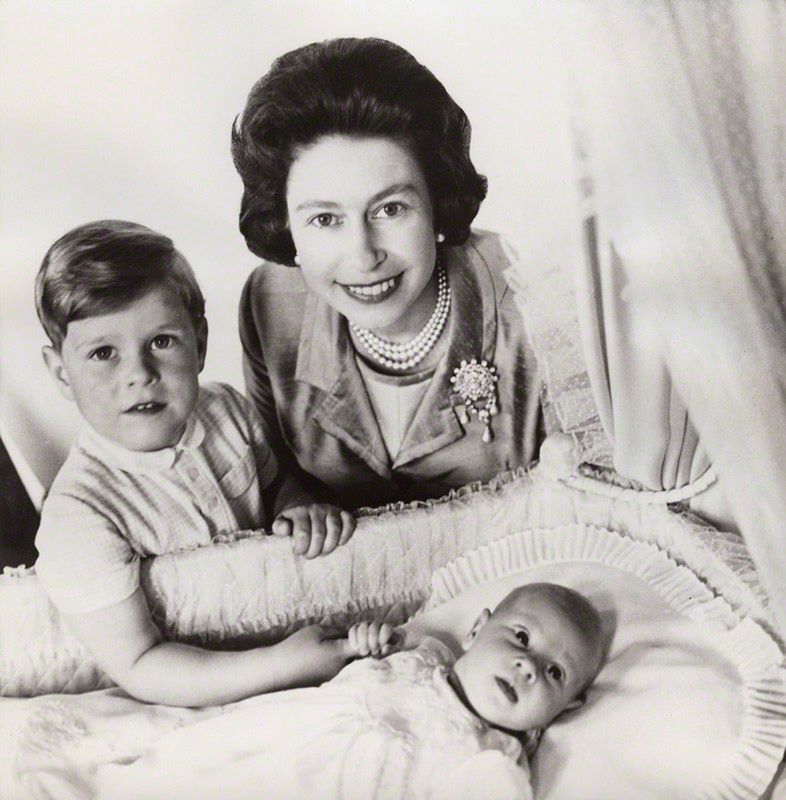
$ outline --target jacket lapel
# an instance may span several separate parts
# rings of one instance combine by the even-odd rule
[[[447,266],[452,294],[448,349],[439,364],[403,440],[399,453],[392,465],[363,380],[357,365],[344,318],[313,294],[308,295],[300,338],[295,378],[310,384],[326,394],[314,411],[314,418],[323,430],[341,441],[382,477],[390,478],[394,469],[432,453],[465,436],[456,408],[462,401],[454,392],[450,379],[462,360],[483,359],[493,362],[497,331],[496,302],[494,284],[486,266],[480,259],[474,265],[468,258],[475,250],[469,246],[449,250]]]
[[[297,381],[307,382],[325,394],[313,411],[314,419],[324,431],[338,439],[368,464],[370,468],[384,478],[390,478],[391,472],[387,451],[348,337],[345,320],[316,296],[308,294],[300,339],[295,377]]]
[[[464,436],[464,429],[459,420],[457,407],[462,401],[454,391],[450,379],[462,360],[493,360],[496,341],[497,323],[495,291],[491,277],[482,261],[476,268],[469,260],[467,254],[473,252],[472,247],[453,249],[447,266],[452,290],[452,307],[450,320],[448,349],[438,365],[428,388],[403,439],[399,453],[392,467],[398,468],[414,460],[430,454]]]

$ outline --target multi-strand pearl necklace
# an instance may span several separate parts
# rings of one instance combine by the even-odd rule
[[[362,328],[350,322],[351,330],[374,361],[388,369],[401,371],[410,369],[419,364],[434,347],[444,328],[448,318],[451,300],[451,292],[445,268],[440,263],[437,267],[438,294],[435,308],[428,322],[413,339],[405,343],[398,343],[386,341],[367,329]]]

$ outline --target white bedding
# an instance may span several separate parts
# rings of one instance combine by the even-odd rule
[[[467,549],[471,555],[437,574],[434,607],[410,623],[458,637],[467,610],[459,600],[464,596],[491,604],[506,580],[526,581],[523,571],[576,585],[591,594],[609,620],[629,620],[622,628],[613,626],[616,647],[584,710],[551,728],[533,764],[537,800],[626,800],[672,796],[751,799],[760,794],[772,776],[784,744],[782,675],[778,647],[753,620],[769,625],[767,610],[741,543],[666,510],[570,489],[547,477],[525,475],[439,503],[384,512],[365,521],[344,561],[333,557],[315,562],[281,560],[282,577],[290,581],[286,607],[270,609],[256,591],[244,599],[261,563],[272,570],[274,553],[249,559],[256,546],[249,540],[208,552],[187,553],[193,571],[176,558],[159,563],[158,601],[169,630],[195,630],[190,574],[215,577],[201,594],[222,599],[203,622],[202,635],[213,640],[251,626],[260,608],[267,621],[277,614],[279,633],[303,618],[287,617],[286,608],[305,609],[307,618],[358,615],[363,603],[394,606],[403,599],[426,598],[428,577],[417,570],[434,569]],[[0,796],[5,800],[24,798],[94,798],[95,781],[107,764],[125,764],[169,739],[171,732],[245,706],[197,711],[142,705],[111,689],[79,695],[51,695],[24,700],[0,698]],[[373,552],[370,574],[381,581],[357,602],[352,593],[353,565]],[[243,797],[242,773],[229,758],[226,778],[234,776],[236,790],[221,797]],[[652,560],[625,554],[615,541],[631,542],[649,549]],[[641,604],[664,615],[658,623],[641,618]],[[274,738],[282,728],[274,721],[260,720],[261,729]],[[274,798],[249,775],[254,795]],[[690,783],[690,792],[664,793],[664,786],[681,786]],[[193,730],[216,730],[224,724],[215,720]],[[610,540],[586,531],[609,529]],[[696,591],[686,589],[685,574],[695,581]],[[539,526],[522,533],[522,519]],[[502,542],[476,550],[480,542]],[[747,714],[761,705],[765,715]],[[599,526],[576,525],[579,519]],[[384,558],[392,552],[400,562]]]

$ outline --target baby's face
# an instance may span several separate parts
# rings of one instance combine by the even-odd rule
[[[493,725],[515,731],[524,731],[545,726],[572,703],[598,670],[602,652],[599,627],[575,621],[557,593],[551,592],[546,584],[518,589],[514,603],[505,602],[489,617],[487,611],[479,618],[465,653],[456,663],[454,670],[469,703],[477,714]]]
[[[121,310],[70,322],[59,357],[61,370],[53,370],[65,394],[76,401],[82,415],[97,432],[114,442],[136,452],[157,450],[177,444],[197,400],[198,380],[204,357],[206,329],[197,331],[180,298],[171,290],[162,286],[154,288]]]

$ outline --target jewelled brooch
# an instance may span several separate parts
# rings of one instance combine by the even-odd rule
[[[469,361],[462,360],[459,366],[455,368],[450,380],[463,403],[459,410],[459,417],[462,424],[468,424],[470,415],[475,413],[484,426],[482,441],[487,444],[493,440],[493,435],[491,427],[491,417],[498,412],[496,384],[498,380],[497,368],[484,360],[479,362],[474,358]]]

